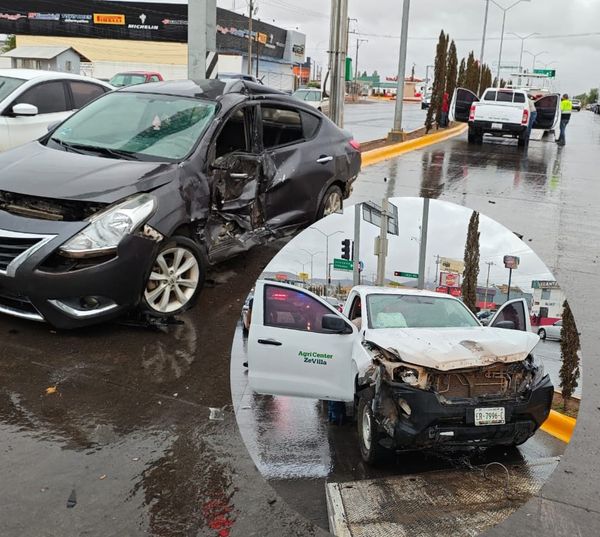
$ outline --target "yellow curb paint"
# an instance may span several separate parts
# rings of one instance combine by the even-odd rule
[[[468,125],[462,125],[446,130],[427,135],[411,140],[363,152],[362,155],[362,166],[365,167],[393,157],[443,141],[463,133],[468,129]]]
[[[541,430],[557,438],[566,443],[570,441],[572,435],[576,424],[576,419],[562,414],[552,409],[547,419],[541,426]]]

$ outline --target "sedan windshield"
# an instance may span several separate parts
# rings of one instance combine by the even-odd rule
[[[133,74],[121,73],[116,75],[110,80],[110,84],[116,87],[120,87],[132,85],[142,84],[146,82],[146,76],[143,74]]]
[[[369,327],[373,329],[384,328],[430,328],[453,327],[469,327],[480,326],[467,309],[459,300],[425,296],[386,294],[372,294],[367,297],[367,305],[369,320]]]
[[[303,90],[298,90],[292,95],[301,100],[314,102],[320,101],[320,92]]]
[[[66,150],[72,150],[76,152],[90,152],[111,157],[124,158],[128,156],[144,160],[174,161],[181,160],[189,154],[214,116],[216,103],[190,98],[153,94],[126,92],[116,92],[107,95],[93,102],[64,122],[53,135],[51,140]]]
[[[26,80],[10,77],[0,76],[0,101],[4,100],[7,97],[17,88],[23,84]]]

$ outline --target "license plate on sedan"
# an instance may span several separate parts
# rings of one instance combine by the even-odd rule
[[[502,130],[503,128],[503,124],[501,123],[492,123],[491,126],[492,129],[495,130]]]
[[[492,407],[488,408],[475,408],[474,419],[476,426],[497,425],[505,424],[505,407]]]

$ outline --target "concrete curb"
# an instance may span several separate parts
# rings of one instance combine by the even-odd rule
[[[427,135],[411,140],[375,149],[362,153],[362,167],[369,166],[379,162],[399,155],[411,151],[425,147],[448,139],[463,133],[468,129],[468,125],[459,125],[459,126]]]
[[[557,438],[566,443],[569,443],[576,424],[576,419],[562,414],[556,411],[551,410],[547,420],[541,425],[541,430]]]

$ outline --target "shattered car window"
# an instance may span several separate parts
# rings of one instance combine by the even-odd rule
[[[65,146],[72,146],[80,149],[113,151],[143,157],[147,160],[179,160],[188,155],[214,116],[216,103],[189,98],[165,95],[117,92],[105,96],[95,101],[65,121],[51,139]]]
[[[457,300],[434,297],[393,294],[372,294],[367,297],[367,307],[369,319],[369,325],[371,329],[390,328],[460,327],[480,326],[463,304]]]

